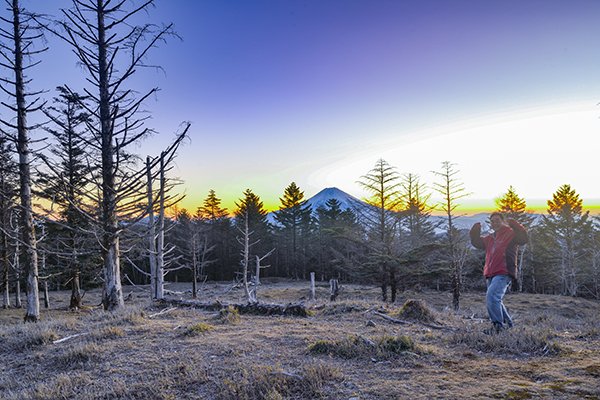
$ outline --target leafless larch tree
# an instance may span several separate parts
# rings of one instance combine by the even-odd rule
[[[120,263],[120,240],[123,227],[119,220],[137,221],[145,215],[146,209],[139,205],[146,202],[146,168],[130,150],[133,145],[153,131],[144,125],[149,116],[142,108],[144,102],[159,89],[153,88],[140,94],[131,87],[131,77],[140,69],[151,66],[146,63],[148,51],[174,33],[171,25],[159,26],[151,24],[135,25],[134,20],[153,6],[154,1],[133,2],[102,0],[73,0],[72,7],[62,11],[64,17],[59,29],[47,27],[69,44],[86,74],[89,86],[83,90],[88,101],[83,105],[91,118],[86,128],[89,133],[88,146],[99,154],[98,173],[96,177],[96,190],[90,190],[88,196],[95,197],[99,208],[97,215],[89,215],[97,221],[98,238],[102,248],[104,279],[103,305],[106,310],[116,310],[123,306]],[[160,162],[158,157],[153,164]]]
[[[25,73],[40,62],[32,59],[47,48],[35,46],[43,41],[43,33],[34,16],[20,7],[18,0],[5,1],[6,9],[10,14],[10,19],[1,15],[0,39],[0,65],[6,72],[6,77],[0,78],[2,91],[12,100],[2,103],[13,117],[0,119],[6,135],[14,141],[18,155],[20,188],[21,239],[24,247],[23,258],[27,281],[27,304],[25,321],[34,322],[39,321],[38,268],[38,260],[36,238],[32,205],[32,183],[31,174],[32,152],[31,147],[32,141],[31,132],[40,126],[28,124],[28,116],[44,107],[40,97],[42,92],[28,90],[30,80]]]

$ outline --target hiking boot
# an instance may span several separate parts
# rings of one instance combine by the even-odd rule
[[[497,323],[493,323],[491,327],[488,328],[483,330],[483,333],[487,335],[496,335],[500,333],[501,331],[505,329],[501,324]]]

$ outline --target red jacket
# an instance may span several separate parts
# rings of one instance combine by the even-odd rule
[[[486,250],[485,264],[483,273],[486,279],[497,275],[509,275],[516,279],[517,273],[517,255],[518,245],[526,244],[528,240],[526,229],[515,220],[510,219],[507,221],[509,226],[504,226],[497,232],[481,237],[480,225],[474,225],[470,232],[471,243],[474,247]]]

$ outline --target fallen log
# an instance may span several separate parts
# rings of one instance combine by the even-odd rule
[[[191,300],[175,299],[161,299],[156,302],[163,306],[185,307],[205,310],[210,311],[218,311],[225,308],[232,307],[236,309],[241,314],[264,315],[274,315],[295,316],[306,317],[311,314],[304,304],[298,303],[297,304],[291,303],[286,305],[262,303],[258,302],[241,304],[220,302],[220,301],[209,303]]]
[[[444,326],[431,324],[423,322],[415,321],[407,321],[394,318],[382,313],[378,312],[373,312],[373,314],[378,316],[393,323],[406,325],[419,324],[428,327],[432,329],[441,330],[446,330],[455,331],[455,329],[451,327]]]

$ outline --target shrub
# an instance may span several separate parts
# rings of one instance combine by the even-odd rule
[[[254,367],[250,370],[243,368],[239,369],[231,378],[224,379],[219,388],[218,398],[224,400],[282,400],[286,398],[296,398],[309,399],[323,397],[324,391],[328,384],[342,380],[342,375],[337,369],[320,364],[304,365],[298,373],[285,372],[280,368],[265,366]]]
[[[470,329],[455,332],[449,339],[452,344],[462,344],[472,349],[486,353],[490,353],[507,354],[519,356],[537,356],[556,355],[566,350],[550,340],[555,334],[548,330],[537,330],[518,327],[503,331],[495,335],[485,335],[482,330]]]
[[[379,348],[385,353],[392,353],[399,354],[406,351],[415,351],[415,345],[413,341],[410,337],[405,335],[400,336],[385,336],[380,339],[379,344]]]
[[[55,340],[60,339],[55,328],[47,324],[39,323],[34,325],[30,324],[24,324],[8,328],[0,333],[0,348],[4,351],[22,351],[36,347],[43,346],[51,343]]]
[[[197,335],[206,333],[214,329],[212,325],[204,323],[200,322],[202,323],[197,323],[187,328],[187,329],[184,334],[184,335],[189,336],[197,336]]]
[[[319,340],[313,343],[308,346],[308,351],[313,354],[326,354],[346,359],[357,358],[374,358],[372,357],[386,358],[409,351],[414,352],[422,351],[416,346],[411,338],[407,336],[385,336],[378,338],[376,342],[364,337],[358,335],[354,335],[338,340],[328,341],[330,340]]]
[[[99,346],[93,343],[85,343],[76,345],[57,357],[55,359],[54,365],[60,368],[68,369],[78,367],[84,367],[91,363],[99,361],[100,359],[101,350]]]
[[[91,334],[93,338],[98,340],[107,339],[116,339],[122,337],[126,335],[125,331],[121,328],[116,326],[110,326],[99,329],[96,333]]]
[[[436,321],[434,313],[429,309],[423,301],[417,300],[407,300],[402,307],[394,316],[401,319],[423,322],[431,323]]]
[[[235,324],[239,323],[241,319],[239,313],[239,312],[236,308],[232,306],[228,306],[228,307],[221,309],[217,317],[222,323],[227,324]]]

